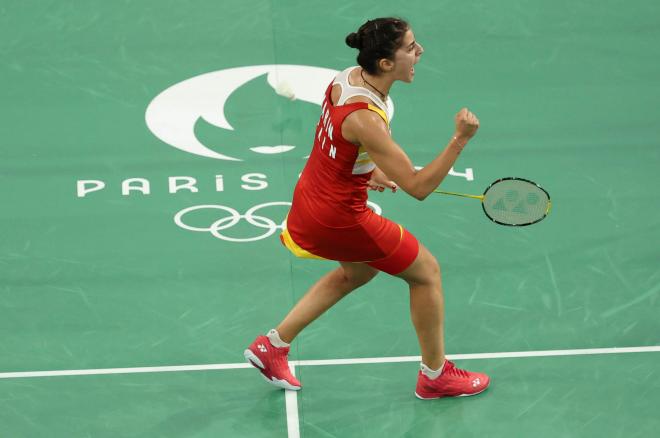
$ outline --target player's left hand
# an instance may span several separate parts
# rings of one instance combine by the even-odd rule
[[[373,172],[370,180],[368,183],[368,189],[382,192],[386,189],[390,189],[394,193],[396,192],[398,187],[396,183],[388,178],[380,169],[376,168]]]

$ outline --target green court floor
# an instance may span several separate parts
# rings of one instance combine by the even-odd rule
[[[394,2],[242,1],[29,1],[4,1],[0,7],[0,343],[0,437],[512,437],[653,437],[660,426],[660,194],[660,81],[660,5],[649,0],[619,1]],[[521,229],[498,226],[485,219],[478,201],[435,195],[420,202],[402,193],[371,193],[372,206],[410,230],[440,260],[445,295],[447,352],[461,366],[492,375],[492,388],[476,397],[421,402],[413,396],[419,351],[410,316],[406,284],[383,273],[310,325],[293,344],[291,357],[305,388],[297,394],[274,390],[244,363],[242,352],[255,336],[273,327],[333,263],[292,258],[277,239],[297,177],[310,151],[322,92],[334,73],[356,63],[343,38],[369,18],[391,15],[407,18],[425,51],[412,84],[396,84],[391,92],[395,105],[392,133],[417,166],[424,166],[440,152],[453,132],[453,115],[465,105],[478,115],[482,126],[442,185],[443,190],[479,194],[498,177],[517,176],[535,180],[551,193],[554,209],[544,222]],[[278,96],[273,89],[288,82],[297,100]]]

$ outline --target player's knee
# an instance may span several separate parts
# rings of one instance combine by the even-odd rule
[[[440,282],[440,266],[436,258],[432,255],[430,255],[425,262],[424,267],[422,274],[423,281],[428,284],[434,284]]]
[[[411,285],[415,284],[430,285],[440,285],[440,274],[441,276],[440,266],[436,258],[429,251],[424,249],[423,251],[420,251],[418,258],[414,263],[414,270],[404,279]]]
[[[435,278],[439,278],[441,269],[440,270],[440,265],[435,256],[431,256],[429,263],[429,269]]]

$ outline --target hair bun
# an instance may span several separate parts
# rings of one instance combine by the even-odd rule
[[[352,48],[359,49],[361,48],[361,39],[359,34],[354,32],[352,32],[347,36],[345,40],[347,45]]]

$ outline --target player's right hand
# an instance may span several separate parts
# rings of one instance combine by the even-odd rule
[[[456,136],[466,141],[472,138],[476,133],[479,127],[479,121],[477,117],[471,112],[467,108],[463,108],[457,113],[455,117],[456,131]]]

